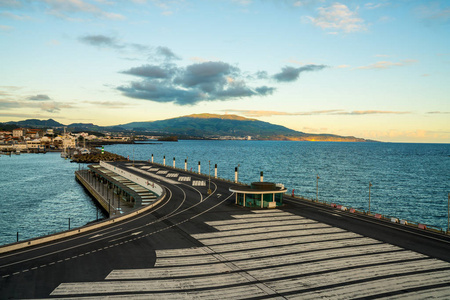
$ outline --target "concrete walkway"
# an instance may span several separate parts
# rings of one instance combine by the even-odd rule
[[[123,293],[119,298],[147,299],[152,298],[177,299],[216,299],[220,298],[235,299],[264,298],[313,299],[321,298],[344,299],[365,297],[406,299],[427,297],[450,298],[450,263],[369,238],[279,210],[255,211],[235,216],[230,220],[207,222],[218,231],[193,235],[204,247],[162,250],[156,252],[157,260],[154,268],[113,270],[102,282],[89,282],[64,283],[57,287],[51,295],[60,297],[89,295],[104,296]]]

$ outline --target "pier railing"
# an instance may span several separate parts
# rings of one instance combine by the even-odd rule
[[[291,197],[295,199],[298,199],[315,203],[325,206],[328,206],[332,208],[354,214],[358,214],[367,216],[372,217],[376,219],[398,224],[406,226],[412,227],[437,233],[450,235],[450,232],[445,230],[442,228],[428,224],[420,223],[406,219],[402,219],[392,216],[380,214],[362,210],[358,210],[354,208],[350,208],[343,205],[340,205],[333,202],[312,199],[299,195],[284,194],[286,196]]]

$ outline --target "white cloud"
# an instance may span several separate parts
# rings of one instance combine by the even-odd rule
[[[366,30],[366,26],[364,20],[359,17],[357,11],[352,11],[344,4],[339,3],[335,3],[328,7],[322,7],[318,8],[319,13],[317,17],[308,17],[308,18],[312,24],[325,30],[333,30],[333,35],[337,29],[338,30],[348,33],[362,31]]]
[[[403,60],[399,62],[384,61],[380,61],[366,66],[362,66],[356,68],[358,69],[387,69],[392,67],[396,67],[409,65],[417,62],[417,60],[413,60],[409,59],[407,60]]]
[[[0,25],[0,31],[7,31],[5,32],[9,31],[12,31],[13,29],[13,27],[4,25]]]
[[[73,19],[68,17],[69,14],[80,13],[86,13],[108,19],[117,20],[122,20],[126,18],[122,15],[118,14],[104,11],[98,6],[94,5],[82,0],[42,0],[40,1],[48,5],[49,9],[49,13],[58,17],[64,18],[70,20],[79,20],[77,19]]]

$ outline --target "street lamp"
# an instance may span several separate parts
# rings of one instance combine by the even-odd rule
[[[372,185],[370,181],[369,184],[369,208],[368,213],[370,216],[370,212],[371,198],[371,189]]]
[[[208,185],[209,183],[208,188],[208,193],[207,191],[208,195],[212,193],[211,189],[210,188],[211,177],[210,176],[210,168],[211,164],[210,163],[210,159],[209,162],[209,174]]]
[[[318,202],[318,181],[320,178],[317,173],[316,180],[316,202]]]

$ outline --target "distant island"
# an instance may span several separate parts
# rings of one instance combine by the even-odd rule
[[[228,140],[232,139],[249,140],[273,140],[296,141],[321,141],[344,142],[366,142],[371,140],[349,136],[342,136],[330,134],[312,134],[293,130],[286,127],[254,119],[247,118],[235,115],[203,114],[194,114],[185,116],[158,121],[134,122],[112,126],[100,126],[89,123],[75,123],[67,125],[62,124],[52,119],[46,120],[29,119],[23,121],[0,123],[0,131],[4,131],[13,130],[18,127],[35,128],[52,128],[61,132],[64,127],[70,132],[88,132],[92,134],[108,135],[144,136],[162,140],[169,140],[174,141],[180,139],[215,139]]]

